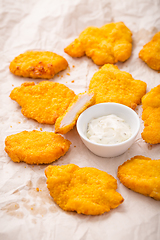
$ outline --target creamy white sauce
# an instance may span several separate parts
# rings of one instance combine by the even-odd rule
[[[112,114],[110,115],[109,115],[93,119],[88,123],[87,132],[87,137],[93,142],[103,144],[115,144],[120,143],[130,138],[132,134],[131,128],[130,127],[128,123],[123,119],[113,114]]]

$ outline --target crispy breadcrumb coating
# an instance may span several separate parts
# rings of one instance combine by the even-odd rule
[[[107,63],[115,63],[119,61],[123,62],[125,61],[130,57],[132,49],[132,35],[131,31],[127,28],[123,22],[118,22],[116,23],[110,23],[105,25],[100,28],[94,27],[89,27],[84,30],[79,36],[78,38],[74,40],[71,44],[64,49],[64,51],[72,57],[81,57],[85,55],[92,59],[95,64],[99,65],[103,65]]]
[[[158,160],[153,160],[149,158],[142,156],[136,156],[125,162],[120,166],[118,168],[118,177],[123,185],[130,189],[134,191],[153,198],[156,200],[160,200],[160,159]]]
[[[69,106],[66,110],[63,115],[58,118],[57,119],[55,125],[55,132],[58,133],[64,134],[71,130],[75,125],[80,114],[87,108],[95,103],[95,96],[93,92],[89,93],[90,92],[84,92],[86,93],[81,93],[75,96],[74,100],[71,102]]]
[[[141,134],[143,139],[148,143],[152,144],[156,144],[160,143],[160,85],[157,86],[157,87],[150,89],[152,90],[142,97],[142,106],[143,108],[142,119],[144,122],[144,129],[142,133]]]
[[[52,82],[47,81],[43,81],[38,84],[36,86],[34,82],[27,82],[23,83],[20,87],[17,87],[13,89],[10,95],[11,99],[16,101],[22,108],[21,110],[22,114],[28,118],[32,118],[40,123],[50,124],[54,124],[57,118],[62,115],[69,105],[75,96],[75,93],[70,89],[63,84]]]
[[[45,173],[47,178],[47,186],[49,190],[51,195],[56,203],[65,211],[75,211],[80,214],[80,213],[88,215],[99,215],[109,211],[119,206],[124,200],[122,196],[116,191],[117,187],[117,180],[113,177],[105,172],[99,170],[95,168],[89,167],[80,168],[76,165],[72,164],[60,166],[49,166],[45,169]]]
[[[14,59],[10,64],[9,68],[12,73],[18,76],[32,78],[38,78],[49,79],[53,78],[55,74],[61,71],[66,69],[68,65],[68,62],[61,56],[55,53],[47,51],[28,51],[22,54],[21,54]]]
[[[70,140],[64,139],[61,135],[50,132],[43,132],[34,130],[32,131],[24,131],[17,134],[15,134],[8,136],[7,137],[5,141],[5,150],[11,159],[15,162],[25,162],[28,164],[47,164],[51,163],[59,158],[65,154],[68,150],[71,144]]]
[[[120,71],[117,66],[115,66],[111,64],[105,64],[103,67],[94,74],[90,82],[89,89],[90,91],[94,91],[96,95],[96,104],[106,102],[114,102],[118,103],[123,104],[134,109],[136,108],[137,104],[140,104],[142,96],[146,93],[146,83],[140,80],[136,80],[132,78],[132,75],[124,71]]]
[[[160,31],[153,36],[152,40],[145,45],[144,45],[142,49],[139,53],[139,58],[140,58],[151,68],[155,70],[160,70]]]

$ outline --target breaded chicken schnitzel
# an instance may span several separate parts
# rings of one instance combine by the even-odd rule
[[[139,58],[140,58],[151,68],[155,70],[160,70],[160,32],[158,32],[153,36],[152,40],[145,45],[144,45],[142,49],[139,53]]]
[[[75,125],[80,114],[87,108],[95,103],[95,96],[93,92],[89,93],[90,92],[84,92],[86,93],[81,93],[75,96],[74,100],[71,102],[69,106],[66,110],[63,115],[58,118],[57,119],[55,125],[55,132],[58,133],[64,134],[71,130]]]
[[[21,54],[14,59],[10,64],[9,68],[12,73],[18,76],[26,77],[31,78],[38,78],[49,79],[53,78],[55,74],[61,71],[66,69],[68,65],[67,61],[61,56],[55,53],[47,51],[28,51],[22,54]]]
[[[117,182],[115,178],[105,172],[99,170],[95,168],[89,167],[80,168],[76,165],[72,164],[60,166],[49,166],[45,169],[45,173],[47,178],[47,186],[49,190],[51,195],[56,203],[65,211],[75,211],[80,214],[80,213],[88,215],[99,215],[109,211],[119,206],[124,200],[122,196],[116,191],[117,186]]]
[[[142,96],[146,93],[146,83],[140,80],[136,80],[132,78],[132,75],[124,71],[120,71],[117,66],[110,64],[105,64],[103,67],[94,74],[90,82],[89,89],[90,91],[94,91],[96,95],[96,104],[106,102],[114,102],[118,103],[123,104],[134,109],[136,108],[137,104],[140,104]]]
[[[50,124],[54,124],[57,118],[63,114],[68,107],[70,103],[73,99],[75,97],[75,93],[70,89],[63,84],[52,82],[47,81],[43,81],[38,84],[36,86],[34,82],[27,82],[23,83],[20,87],[17,87],[13,89],[10,95],[11,99],[17,101],[17,102],[22,108],[21,110],[22,114],[28,118],[32,118],[40,123]]]
[[[144,129],[141,135],[142,135],[142,138],[148,143],[152,144],[156,144],[160,143],[160,85],[157,86],[157,87],[150,89],[152,90],[142,97],[142,106],[143,108],[142,119],[144,122]]]
[[[11,159],[15,162],[25,162],[28,164],[47,164],[51,163],[59,158],[64,155],[68,150],[71,144],[70,140],[64,139],[61,135],[50,132],[42,132],[34,130],[32,131],[25,131],[15,134],[8,136],[7,137],[5,141],[5,150]]]
[[[160,200],[160,159],[158,160],[153,160],[149,158],[142,156],[136,156],[125,162],[120,166],[118,168],[118,177],[123,185],[130,189],[134,191],[153,198],[156,200]]]
[[[64,51],[72,57],[81,57],[85,55],[93,60],[94,63],[98,65],[103,65],[107,63],[115,63],[119,61],[123,62],[125,61],[130,57],[132,49],[132,35],[131,31],[127,28],[123,22],[118,22],[116,23],[110,23],[105,25],[100,28],[94,27],[89,27],[84,30],[79,36],[78,38],[74,40],[71,44],[64,49]]]

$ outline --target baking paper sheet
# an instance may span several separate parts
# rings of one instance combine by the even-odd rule
[[[44,0],[32,0],[24,1],[0,0],[0,7],[0,128],[1,133],[0,144],[0,240],[30,240],[34,239],[51,240],[102,240],[106,239],[113,240],[160,240],[160,202],[127,189],[118,180],[118,190],[125,200],[119,207],[100,216],[86,216],[63,211],[55,204],[49,194],[44,173],[45,166],[36,166],[12,162],[4,150],[4,141],[7,136],[25,130],[41,129],[45,131],[54,131],[54,126],[40,124],[23,116],[17,103],[8,97],[13,88],[19,86],[24,82],[33,80],[17,77],[10,73],[8,67],[13,58],[29,49],[36,49],[52,51],[65,57],[69,64],[69,68],[56,76],[51,81],[62,83],[74,90],[76,94],[87,90],[91,77],[99,69],[91,60],[86,57],[74,59],[64,53],[64,48],[80,34],[87,26],[95,26],[100,27],[105,24],[111,22],[123,21],[133,34],[133,49],[131,57],[124,63],[118,63],[117,66],[122,70],[129,72],[134,78],[147,82],[147,92],[160,83],[160,74],[150,68],[138,58],[138,54],[143,45],[150,41],[154,34],[160,30],[160,0],[136,0],[132,1],[124,0],[101,0],[97,1],[93,0]],[[108,173],[117,178],[117,168],[125,161],[136,155],[141,155],[155,159],[160,159],[160,145],[149,145],[142,140],[141,135],[143,124],[141,119],[141,129],[134,144],[125,154],[115,158],[100,158],[91,153],[84,145],[78,135],[76,128],[65,135],[72,143],[70,149],[65,156],[52,164],[59,165],[74,163],[81,167],[89,166],[95,167]],[[138,106],[136,110],[141,118],[142,107]],[[37,84],[41,80],[34,80]],[[39,192],[35,189],[39,187]]]

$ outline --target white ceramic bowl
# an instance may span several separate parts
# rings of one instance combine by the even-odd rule
[[[116,103],[100,103],[102,104],[97,104],[90,107],[83,112],[79,117],[77,121],[77,130],[83,142],[90,151],[99,156],[104,157],[114,157],[123,154],[134,142],[137,135],[139,131],[140,125],[140,121],[138,116],[136,112],[130,108],[124,105]],[[88,139],[86,135],[87,130],[87,126],[89,122],[91,119],[101,117],[110,114],[114,114],[123,119],[130,125],[132,133],[131,137],[127,140],[123,142],[115,144],[109,145],[104,145],[97,143],[95,143]]]

